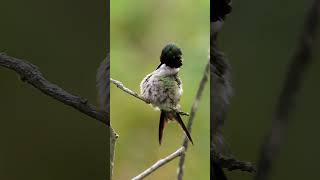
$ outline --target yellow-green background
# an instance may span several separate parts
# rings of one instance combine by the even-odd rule
[[[259,150],[262,140],[270,127],[276,103],[284,80],[288,65],[297,46],[299,34],[303,27],[303,21],[312,0],[303,1],[273,0],[267,1],[245,0],[238,1],[234,0],[232,14],[227,19],[221,35],[219,43],[232,64],[233,76],[234,95],[231,101],[231,106],[224,129],[226,138],[234,154],[240,159],[256,163]],[[305,75],[302,88],[295,98],[295,107],[290,113],[291,118],[286,137],[281,147],[279,155],[274,164],[270,179],[279,180],[319,179],[320,144],[319,139],[319,99],[320,86],[319,81],[320,73],[320,46],[318,38],[314,47],[314,62]],[[252,180],[252,174],[236,171],[229,174],[231,180]]]
[[[46,96],[31,86],[21,81],[16,73],[0,67],[0,180],[89,180],[106,179],[108,167],[108,143],[108,136],[105,126],[97,121],[85,115]],[[4,51],[12,56],[29,60],[37,66],[46,78],[74,94],[78,94],[88,99],[90,103],[96,104],[95,74],[101,60],[105,58],[108,45],[109,30],[108,26],[108,10],[107,1],[65,0],[30,0],[26,1],[16,0],[2,0],[0,8],[0,51]]]
[[[205,67],[208,61],[209,33],[209,0],[195,1],[197,0],[159,1],[139,0],[135,1],[127,0],[113,0],[111,4],[110,28],[111,34],[111,77],[121,81],[132,90],[139,92],[139,86],[142,79],[159,65],[159,59],[162,48],[169,42],[176,42],[182,49],[184,56],[184,64],[180,71],[180,75],[183,82],[184,93],[181,100],[182,110],[189,112]],[[114,172],[114,180],[120,180],[128,179],[138,174],[158,160],[171,153],[181,146],[184,135],[178,124],[170,123],[165,130],[162,145],[158,145],[158,128],[160,113],[145,103],[125,93],[111,84],[111,122],[114,128],[120,136],[117,142]],[[204,179],[209,179],[209,102],[209,83],[204,92],[194,123],[192,134],[195,145],[191,146],[187,153],[185,168],[185,180]],[[175,160],[153,174],[148,179],[159,180],[176,179],[178,160]],[[187,118],[183,117],[184,121],[187,122]]]

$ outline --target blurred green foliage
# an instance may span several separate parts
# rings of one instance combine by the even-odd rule
[[[175,42],[181,47],[184,55],[184,64],[181,69],[180,74],[183,83],[184,93],[181,100],[181,106],[184,111],[189,112],[197,91],[205,66],[208,61],[209,33],[209,0],[198,0],[157,1],[139,0],[135,1],[125,0],[111,1],[111,42],[111,77],[123,82],[129,88],[138,93],[141,80],[149,73],[156,69],[160,62],[160,54],[163,47],[169,42]],[[170,123],[165,130],[162,145],[158,145],[158,129],[160,113],[147,104],[125,93],[111,84],[111,124],[120,136],[117,142],[114,175],[114,179],[128,179],[140,173],[159,159],[164,157],[173,152],[181,146],[184,133],[176,123]],[[192,134],[195,145],[190,147],[187,153],[185,169],[185,180],[209,179],[209,104],[209,84],[208,84],[202,98],[194,123]],[[148,178],[154,180],[175,179],[176,175],[178,160],[175,160],[160,169]],[[189,118],[183,117],[185,123]]]
[[[101,123],[46,96],[34,88],[22,82],[16,73],[0,67],[0,179],[7,180],[18,180],[22,179],[39,180],[72,180],[105,179],[108,168],[107,137],[106,128]],[[78,94],[88,99],[91,103],[96,104],[95,74],[101,60],[105,58],[108,46],[107,39],[109,29],[107,28],[108,12],[107,1],[63,0],[31,0],[27,1],[13,0],[2,0],[1,4],[0,19],[1,24],[0,33],[0,51],[4,51],[9,55],[27,60],[37,65],[46,78],[74,94]]]
[[[275,0],[267,1],[241,0],[243,1],[233,1],[233,12],[227,19],[219,40],[220,47],[227,55],[232,65],[233,75],[234,96],[231,101],[231,105],[224,131],[227,140],[234,154],[240,159],[256,163],[261,143],[270,127],[277,100],[284,80],[288,65],[297,46],[300,33],[302,29],[307,10],[310,6],[311,0],[305,1],[279,1]],[[318,167],[320,146],[318,140],[320,124],[319,120],[318,109],[320,87],[319,80],[320,74],[319,69],[320,63],[319,38],[314,49],[314,62],[312,67],[306,72],[302,89],[296,96],[295,108],[290,114],[291,118],[289,128],[278,158],[276,159],[271,178],[272,180],[297,179],[319,179]],[[244,172],[230,172],[230,179],[243,180],[252,179],[252,175]]]

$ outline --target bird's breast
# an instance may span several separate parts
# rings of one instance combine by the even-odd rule
[[[171,110],[171,108],[175,108],[179,102],[182,94],[182,87],[181,80],[177,77],[172,75],[170,76],[162,76],[154,75],[150,74],[152,75],[147,75],[141,83],[140,87],[141,95],[146,99],[151,102],[152,105],[161,109],[167,110]]]

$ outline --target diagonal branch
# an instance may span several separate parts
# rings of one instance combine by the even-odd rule
[[[83,98],[79,96],[74,95],[68,92],[56,85],[50,82],[46,79],[44,77],[37,67],[29,62],[28,61],[12,57],[9,56],[3,53],[0,53],[0,66],[7,68],[14,71],[20,75],[22,81],[26,82],[39,90],[43,93],[67,105],[72,107],[77,110],[97,120],[110,127],[109,114],[105,111],[98,110],[96,107],[88,103],[88,100]]]
[[[108,180],[112,180],[113,174],[114,164],[115,158],[116,142],[119,136],[118,135],[111,127],[110,125],[110,130],[109,135],[110,137],[109,141],[110,139],[109,146],[109,154],[110,162],[109,166],[110,170],[110,175]]]
[[[301,38],[296,51],[293,56],[293,58],[288,70],[282,91],[281,92],[276,109],[273,122],[271,129],[261,147],[259,164],[258,165],[258,171],[255,178],[257,180],[265,180],[269,178],[270,173],[272,166],[272,164],[279,152],[282,142],[285,137],[288,126],[289,120],[289,112],[293,110],[295,96],[298,92],[301,87],[304,75],[308,67],[310,67],[312,60],[311,56],[312,56],[313,45],[316,38],[317,28],[319,27],[320,5],[320,0],[314,0],[313,4],[309,11],[305,21],[305,27],[301,35]]]
[[[206,84],[208,80],[209,76],[210,65],[210,61],[206,64],[205,71],[204,70],[203,76],[199,85],[198,91],[197,92],[196,97],[194,101],[192,106],[190,115],[189,120],[187,126],[188,131],[191,133],[194,120],[195,114],[198,108],[199,103]],[[180,180],[182,180],[184,171],[185,155],[184,153],[180,158],[179,163],[177,179]],[[187,151],[188,146],[188,142],[189,140],[185,135],[183,142],[183,148],[184,146]]]
[[[185,147],[181,147],[176,151],[168,156],[164,158],[159,160],[149,168],[147,169],[137,176],[131,179],[134,180],[139,180],[143,179],[150,174],[169,162],[178,157],[183,155],[185,152]]]
[[[149,104],[149,102],[135,92],[126,87],[125,87],[123,83],[117,80],[115,80],[111,78],[110,77],[110,81],[114,84],[120,89],[129,94],[143,101],[148,104]]]

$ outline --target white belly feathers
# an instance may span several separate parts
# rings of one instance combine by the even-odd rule
[[[181,96],[183,91],[182,89],[182,85],[181,81],[178,76],[179,68],[171,68],[163,64],[160,68],[145,77],[142,81],[140,85],[141,96],[147,100],[155,107],[160,109],[169,111],[173,108],[177,108]]]

